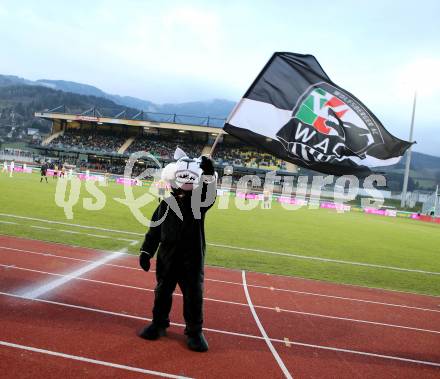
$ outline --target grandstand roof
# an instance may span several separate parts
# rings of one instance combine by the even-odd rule
[[[132,118],[126,118],[124,111],[114,116],[104,116],[96,109],[93,108],[80,114],[62,113],[51,111],[35,112],[35,117],[42,118],[53,121],[56,120],[63,120],[67,122],[82,122],[119,125],[137,127],[147,127],[161,129],[168,129],[217,134],[226,134],[221,127],[226,119],[206,117],[156,113],[148,112],[140,112]]]

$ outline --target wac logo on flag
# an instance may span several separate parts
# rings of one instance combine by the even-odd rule
[[[292,112],[292,116],[288,123],[278,131],[277,136],[289,153],[311,163],[318,162],[324,162],[329,163],[353,158],[357,161],[365,158],[366,154],[372,147],[384,143],[381,134],[374,120],[363,106],[351,96],[342,90],[327,83],[322,82],[316,84],[305,92],[299,99]]]

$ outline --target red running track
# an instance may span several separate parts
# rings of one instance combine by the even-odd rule
[[[339,285],[316,281],[207,267],[205,287],[205,332],[210,344],[210,352],[201,354],[187,351],[183,334],[182,299],[178,292],[175,297],[168,337],[152,342],[139,339],[135,333],[149,321],[153,296],[154,273],[145,273],[137,267],[137,257],[123,254],[85,273],[83,268],[108,257],[108,253],[51,243],[0,236],[0,377],[106,377],[175,377],[180,376],[200,378],[282,378],[290,375],[296,378],[440,378],[440,298],[406,293]],[[23,297],[35,289],[53,281],[59,284],[34,299]],[[258,320],[254,318],[243,286],[243,275]],[[269,341],[265,340],[257,323],[261,323]]]

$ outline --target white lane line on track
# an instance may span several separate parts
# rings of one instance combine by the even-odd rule
[[[189,378],[157,371],[139,368],[110,362],[93,359],[81,356],[74,355],[38,348],[32,347],[0,340],[0,345],[8,347],[37,353],[44,354],[77,361],[89,363],[97,365],[120,369],[145,374],[153,375],[161,377],[170,378]]]
[[[295,290],[278,288],[274,288],[274,291],[286,292],[291,293],[299,294],[309,296],[314,296],[332,299],[357,302],[384,306],[401,308],[429,312],[435,312],[439,314],[440,310],[436,309],[420,307],[401,304],[382,302],[378,301],[355,298],[333,295],[324,294],[312,292]],[[269,289],[269,287],[258,285],[249,285],[249,287],[252,287],[264,289]]]
[[[364,290],[368,289],[370,290],[391,293],[431,298],[436,298],[440,300],[440,296],[436,295],[419,293],[405,291],[392,289],[386,289],[375,287],[371,287],[364,285],[349,284],[345,283],[340,285],[341,286],[347,288],[352,288]],[[323,283],[327,284],[328,282],[303,277],[293,276],[288,276],[280,274],[276,274],[260,273],[260,274],[274,277],[289,278],[293,280],[299,280],[311,283]],[[308,292],[261,286],[248,284],[248,287],[252,287],[269,288],[273,290],[284,291],[296,293],[300,293],[317,296],[322,296],[326,297],[326,295]],[[234,282],[222,280],[210,279],[205,278],[205,280],[216,281],[223,283],[227,283],[241,286],[242,282]],[[76,249],[91,250],[98,251],[98,250],[82,246],[68,244],[68,246]],[[429,311],[439,312],[440,311],[430,309],[413,307],[409,306],[389,304],[391,306],[399,306]],[[55,246],[66,247],[66,243],[47,241],[45,242]],[[143,271],[139,268],[108,264],[111,266],[119,267],[134,270]],[[33,238],[26,238],[27,241],[34,241],[39,243],[41,242],[46,243],[42,240]],[[20,238],[0,233],[0,237]],[[358,299],[339,297],[343,299],[355,301]],[[126,252],[126,255],[133,258],[134,254]],[[218,266],[211,266],[207,265],[207,267],[220,269]],[[387,305],[387,303],[375,302],[372,303]],[[124,235],[125,231],[116,231]],[[144,235],[140,233],[131,233],[135,235]],[[238,270],[231,269],[231,271],[236,271]],[[154,270],[150,270],[150,272],[155,272]],[[57,256],[61,258],[63,256]],[[332,297],[330,294],[328,297]],[[365,302],[369,302],[366,299]]]
[[[0,246],[0,253],[2,249],[3,250],[7,250],[22,253],[28,254],[39,255],[56,258],[82,262],[86,262],[90,263],[93,262],[92,260],[77,258],[60,255],[44,252],[38,252],[24,249],[12,248],[13,247]],[[109,263],[107,263],[102,266],[109,266],[114,267],[139,271],[143,271],[142,269],[138,268],[120,265]],[[103,256],[109,253],[102,253]],[[150,270],[150,272],[155,272],[152,270]]]
[[[379,322],[364,320],[342,317],[328,315],[309,312],[298,311],[294,310],[290,310],[276,307],[277,308],[266,307],[268,306],[255,305],[255,308],[274,310],[278,312],[281,312],[297,314],[307,316],[323,318],[335,320],[345,321],[365,324],[378,326],[410,330],[414,331],[432,333],[436,334],[440,334],[440,331],[420,328],[406,326]]]
[[[309,296],[314,296],[340,300],[358,302],[378,305],[385,306],[402,308],[409,309],[424,311],[429,312],[435,312],[439,313],[440,311],[436,309],[419,307],[406,305],[402,304],[389,303],[377,301],[346,297],[334,295],[330,295],[324,294],[305,291],[277,288],[270,287],[258,285],[247,285],[250,287],[265,289],[272,289],[270,290],[299,294]]]
[[[440,313],[439,309],[426,308],[399,304],[390,303],[354,298],[332,295],[323,294],[311,292],[263,286],[259,285],[248,284],[248,287],[260,288],[265,290],[278,291],[299,294],[309,296],[313,296],[348,301],[358,302],[383,306],[393,307],[416,310],[419,311]],[[8,247],[4,246],[0,246],[0,254],[2,249],[30,254],[40,255],[63,259],[85,262],[94,262],[89,260],[64,256],[48,253],[37,252],[33,251]],[[107,266],[138,271],[144,271],[141,269],[127,266],[108,263],[103,266]],[[241,282],[226,281],[217,279],[204,278],[209,281],[242,286]],[[150,272],[154,272],[154,270],[150,270]],[[136,257],[130,254],[129,256]]]
[[[303,343],[288,339],[292,345],[331,351],[347,353],[383,359],[395,360],[410,363],[420,364],[437,367],[440,367],[440,363],[428,361],[417,360],[395,356],[385,355],[354,350],[338,348],[327,346]],[[112,316],[121,317],[151,322],[152,320],[148,318],[132,315],[125,313],[119,313],[100,309],[81,306],[72,304],[64,303],[41,299],[29,299],[19,295],[4,292],[0,292],[0,295],[14,298],[59,306],[75,309],[78,309],[103,314]],[[254,335],[209,328],[203,328],[205,331],[246,338],[261,340],[265,339],[261,336]],[[277,343],[285,344],[285,340],[270,338],[271,341]],[[171,325],[184,328],[185,324],[176,323],[172,322]]]
[[[210,246],[218,247],[235,250],[268,254],[282,256],[299,259],[312,260],[324,262],[349,265],[373,268],[392,270],[404,272],[410,272],[431,275],[440,275],[440,272],[436,272],[414,269],[410,269],[393,266],[380,265],[374,264],[341,260],[310,256],[306,256],[297,254],[271,251],[261,249],[240,247],[220,244],[212,243],[206,243]],[[115,229],[98,227],[89,226],[78,224],[68,223],[37,218],[0,213],[1,216],[44,222],[48,223],[75,227],[109,232],[139,236],[143,236],[145,234]]]
[[[119,257],[128,249],[125,248],[120,251],[115,252],[103,257],[102,258],[87,265],[72,272],[65,276],[49,282],[43,285],[36,288],[31,289],[24,292],[23,297],[31,299],[34,299],[43,295],[65,284],[73,279],[78,277],[99,267],[106,263]]]
[[[259,305],[254,305],[255,308],[271,310],[272,311],[297,314],[307,316],[331,319],[372,325],[384,327],[388,327],[429,333],[440,334],[440,331],[420,328],[371,321],[327,315],[293,310],[290,310],[277,307],[271,307]],[[93,283],[118,287],[148,292],[154,292],[154,289],[128,285],[111,282],[79,277],[71,277],[71,279]],[[60,277],[70,276],[33,269],[26,268],[14,265],[8,265],[0,264],[1,267],[25,271]],[[209,301],[233,305],[244,306],[248,307],[248,303],[243,303],[205,297],[204,300]],[[182,297],[182,293],[175,293],[176,296]]]
[[[284,375],[288,379],[292,379],[293,377],[287,368],[279,355],[277,351],[274,347],[263,326],[261,323],[255,310],[247,287],[245,271],[243,269],[242,273],[243,287],[248,304],[253,317],[266,343]]]

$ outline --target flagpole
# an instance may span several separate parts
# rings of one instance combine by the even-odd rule
[[[406,160],[405,169],[404,180],[402,192],[401,197],[401,207],[404,207],[406,203],[406,199],[408,182],[409,176],[411,156],[412,144],[408,149]],[[413,135],[415,115],[417,98],[417,91],[415,91],[414,94],[413,104],[412,115],[410,130],[409,142],[413,142]]]
[[[211,150],[209,154],[210,157],[212,158],[213,153],[221,136],[222,133],[219,132],[211,148]]]
[[[243,97],[238,103],[236,103],[234,107],[228,116],[225,122],[226,123],[230,122],[229,121],[238,110],[241,105],[243,101]],[[211,150],[209,156],[212,158],[213,153],[216,147],[222,133],[219,132],[211,148]]]

